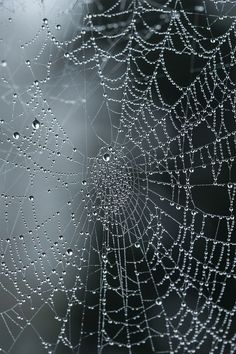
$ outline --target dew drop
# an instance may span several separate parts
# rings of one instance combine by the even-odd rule
[[[159,307],[162,303],[160,299],[157,299],[156,302],[156,303]]]
[[[32,123],[32,127],[35,129],[39,129],[40,125],[40,123],[36,118]]]
[[[103,160],[107,162],[110,161],[110,154],[109,153],[105,153],[103,156]]]
[[[14,132],[13,135],[14,139],[18,140],[20,136],[21,135],[17,132]]]
[[[66,255],[72,256],[73,252],[73,250],[69,248],[70,249],[67,249],[66,253],[68,254]]]

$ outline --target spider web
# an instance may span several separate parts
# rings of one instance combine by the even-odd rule
[[[123,353],[236,353],[235,258],[235,76],[236,14],[234,1],[190,1],[116,0],[112,1],[85,1],[51,4],[34,2],[27,8],[27,2],[1,2],[2,59],[1,64],[1,204],[0,341],[2,353]],[[25,28],[27,11],[32,11],[34,5],[35,17]]]

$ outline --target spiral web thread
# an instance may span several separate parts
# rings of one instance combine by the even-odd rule
[[[132,0],[128,1],[94,2],[77,2],[60,15],[75,24],[69,40],[62,24],[52,25],[50,17],[43,19],[39,30],[31,40],[21,44],[24,61],[20,66],[31,74],[30,83],[22,87],[14,88],[7,62],[2,61],[2,103],[9,113],[1,121],[1,265],[0,281],[2,296],[8,297],[9,305],[2,305],[0,321],[2,353],[13,353],[28,330],[32,332],[47,353],[113,353],[141,353],[144,348],[147,353],[236,353],[235,319],[235,298],[228,295],[235,290],[235,125],[235,24],[236,10],[234,1],[199,1],[196,5],[186,1],[159,1]],[[96,92],[99,103],[96,113],[86,115],[86,122],[99,143],[95,154],[89,155],[86,148],[79,149],[67,133],[65,126],[71,112],[81,107],[86,114],[92,102],[92,92]],[[65,109],[64,120],[59,120],[50,102],[59,102]],[[108,134],[106,139],[98,130],[99,120],[105,115],[107,119]],[[76,93],[75,99],[61,95],[65,91],[64,78]],[[179,77],[174,66],[185,65],[190,78]],[[44,330],[45,322],[53,322],[54,332],[49,336]],[[53,69],[59,61],[64,62],[61,75]]]

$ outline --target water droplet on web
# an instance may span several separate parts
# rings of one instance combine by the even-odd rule
[[[39,129],[40,125],[40,122],[36,119],[35,119],[32,124],[33,128],[35,129]]]
[[[56,24],[56,29],[59,30],[61,29],[61,25],[59,23],[57,26]]]
[[[69,248],[70,249],[67,249],[66,253],[68,254],[66,255],[72,256],[73,252],[73,250]]]
[[[21,135],[17,132],[14,132],[13,135],[14,139],[18,140],[20,136]]]
[[[105,153],[103,156],[103,160],[107,162],[110,161],[110,154],[109,153]]]
[[[157,299],[156,301],[156,305],[160,306],[162,303],[160,299]]]
[[[4,67],[8,66],[7,65],[7,64],[6,60],[2,60],[1,62],[1,66]]]
[[[194,8],[195,11],[202,12],[204,11],[204,7],[200,5],[196,5]]]
[[[83,180],[82,183],[82,185],[86,185],[87,184],[86,180]]]

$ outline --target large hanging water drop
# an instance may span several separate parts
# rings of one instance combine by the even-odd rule
[[[66,253],[68,254],[66,255],[72,256],[73,252],[73,250],[69,248],[70,249],[67,249]]]
[[[37,130],[38,128],[39,130],[40,124],[40,123],[36,118],[32,123],[32,127]]]
[[[110,161],[110,154],[109,153],[105,153],[103,156],[103,160],[107,162]]]
[[[14,139],[18,140],[20,136],[21,135],[17,132],[14,132],[13,135]]]

